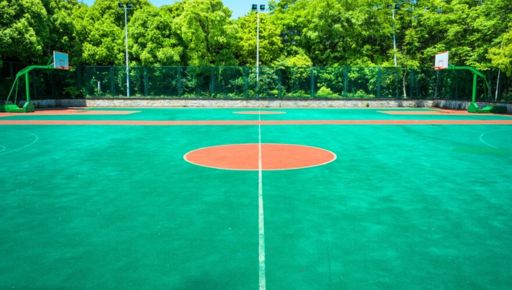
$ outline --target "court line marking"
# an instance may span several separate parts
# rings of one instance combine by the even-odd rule
[[[264,219],[264,212],[263,189],[262,166],[262,157],[261,118],[261,114],[259,110],[258,119],[258,183],[258,227],[259,231],[258,238],[258,245],[259,267],[259,290],[266,290],[266,263],[265,242]]]
[[[11,153],[18,152],[29,147],[33,145],[39,140],[39,136],[36,134],[29,132],[25,132],[28,133],[30,136],[31,134],[34,138],[31,143],[24,145],[18,148],[6,151],[0,151],[0,156],[2,156]],[[6,146],[1,146],[4,147]]]
[[[3,125],[123,125],[160,126],[192,126],[196,125],[207,126],[236,125],[328,125],[512,125],[512,120],[271,120],[267,121],[221,120],[195,120],[173,121],[137,121],[117,120],[113,121],[105,120],[0,120],[0,126]]]
[[[499,149],[499,148],[485,141],[483,137],[489,133],[491,132],[485,132],[481,134],[480,133],[479,140],[479,141],[485,145],[495,149]]]
[[[479,139],[479,141],[485,145],[495,149],[500,149],[500,147],[498,147],[486,141],[484,137],[488,134],[493,133],[495,133],[507,131],[509,130],[492,130],[490,131],[484,132],[480,134]]]

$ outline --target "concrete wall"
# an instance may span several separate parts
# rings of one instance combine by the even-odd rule
[[[90,99],[34,100],[36,106],[41,108],[48,107],[182,107],[205,108],[209,107],[220,108],[256,108],[260,107],[273,108],[364,108],[368,107],[373,108],[391,108],[395,107],[416,108],[431,107],[466,110],[470,102],[461,101],[445,100],[360,100],[346,99],[342,100],[209,100],[203,99],[199,100],[187,99],[140,99],[133,98],[129,99]],[[499,104],[507,107],[508,113],[512,113],[512,104]],[[485,103],[479,103],[481,107]]]

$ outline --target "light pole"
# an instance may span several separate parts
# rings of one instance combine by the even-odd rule
[[[259,62],[260,64],[259,57],[259,42],[260,26],[260,22],[259,11],[264,12],[266,8],[264,4],[259,4],[261,5],[256,4],[252,4],[252,11],[256,11],[257,19],[257,23],[256,44],[256,78],[257,90],[259,93]]]
[[[396,52],[397,54],[396,34],[395,22],[395,18],[396,8],[397,10],[400,6],[399,4],[396,4],[392,5],[392,10],[393,28],[393,44],[394,62],[394,66],[397,67],[397,57]]]
[[[126,81],[127,97],[130,97],[129,72],[129,65],[128,44],[128,36],[127,15],[127,10],[133,8],[132,4],[128,3],[123,3],[119,2],[117,7],[124,9],[125,29],[125,52],[126,72]]]
[[[396,30],[396,11],[400,8],[401,4],[405,4],[405,1],[397,1],[399,2],[391,5],[387,6],[392,9],[393,30],[393,40],[394,60],[394,66],[397,67],[397,51]],[[412,12],[414,12],[414,8],[417,3],[417,0],[409,0],[409,2],[412,8]]]

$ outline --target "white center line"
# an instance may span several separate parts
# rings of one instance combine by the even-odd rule
[[[258,135],[258,211],[259,219],[258,223],[259,227],[259,290],[266,290],[266,281],[265,258],[265,242],[264,219],[264,214],[263,191],[262,168],[262,154],[261,131],[261,113],[259,110]]]

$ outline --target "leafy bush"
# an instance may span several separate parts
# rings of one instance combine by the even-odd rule
[[[330,89],[324,86],[323,86],[317,91],[316,96],[319,97],[331,97],[336,96]]]

